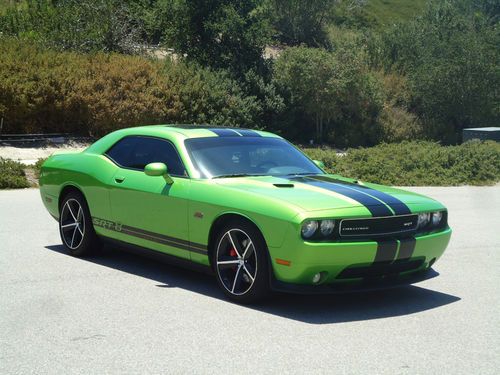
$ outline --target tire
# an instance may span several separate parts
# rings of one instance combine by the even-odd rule
[[[239,303],[252,303],[264,299],[269,293],[269,267],[267,246],[260,232],[251,224],[243,220],[234,220],[223,226],[219,232],[214,243],[215,248],[212,254],[212,261],[219,286],[228,298]]]
[[[60,206],[59,213],[59,229],[61,238],[63,245],[69,254],[76,257],[84,257],[90,255],[100,249],[100,242],[93,227],[90,212],[86,201],[82,194],[76,191],[72,191],[65,195]]]

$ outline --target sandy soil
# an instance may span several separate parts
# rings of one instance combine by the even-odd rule
[[[71,142],[61,145],[48,145],[35,147],[35,146],[0,146],[0,157],[15,160],[27,165],[32,165],[36,163],[39,158],[46,158],[56,151],[65,152],[65,151],[72,152],[78,152],[83,150],[89,145],[85,143]]]

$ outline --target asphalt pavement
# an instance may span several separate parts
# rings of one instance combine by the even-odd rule
[[[394,290],[349,295],[315,296],[275,295],[271,300],[256,306],[242,306],[227,302],[212,277],[184,270],[110,248],[100,256],[85,260],[66,255],[61,245],[56,221],[45,211],[37,189],[0,191],[0,374],[181,374],[185,373],[240,374],[288,373],[359,374],[500,374],[500,185],[491,187],[410,188],[442,201],[449,208],[449,223],[454,231],[448,250],[434,267],[440,276],[416,285]]]

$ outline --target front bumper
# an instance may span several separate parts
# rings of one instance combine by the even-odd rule
[[[404,240],[397,240],[394,258],[380,263],[376,263],[377,251],[379,245],[377,241],[350,242],[335,242],[331,243],[319,242],[306,242],[298,238],[288,238],[280,248],[269,248],[274,276],[273,284],[277,290],[300,289],[304,286],[322,287],[328,289],[335,288],[340,290],[368,284],[377,284],[384,287],[401,283],[406,284],[418,281],[418,277],[440,258],[448,245],[451,235],[451,229],[447,229],[440,232],[415,237],[414,245],[410,258],[398,259],[404,248]],[[321,280],[317,285],[312,282],[313,276],[318,273],[322,274]],[[416,277],[415,281],[409,281],[412,276]],[[290,283],[293,287],[283,286]]]
[[[437,277],[439,273],[430,268],[428,269],[412,273],[408,275],[393,275],[386,277],[381,277],[366,279],[356,283],[340,284],[332,283],[328,284],[312,285],[296,284],[279,281],[275,279],[271,279],[271,290],[278,292],[297,294],[339,294],[372,291],[403,287]]]

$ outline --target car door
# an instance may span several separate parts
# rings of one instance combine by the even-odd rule
[[[138,136],[127,136],[116,143],[106,154],[119,168],[114,175],[111,182],[110,197],[111,213],[116,229],[115,238],[130,243],[163,252],[183,258],[189,259],[187,209],[187,201],[190,183],[183,164],[175,147],[169,140],[159,138]],[[144,167],[151,162],[162,162],[166,164],[170,175],[174,182],[168,185],[162,176],[149,176],[144,173]]]

